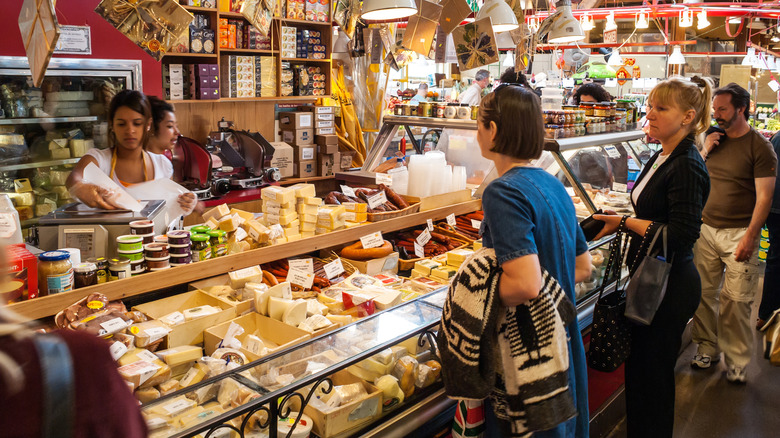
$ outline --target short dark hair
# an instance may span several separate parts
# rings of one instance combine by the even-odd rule
[[[540,157],[544,147],[545,130],[542,114],[540,99],[533,91],[528,88],[516,85],[500,86],[494,91],[480,101],[478,123],[482,123],[484,127],[489,127],[491,122],[495,123],[497,127],[496,140],[490,151],[519,159],[536,159]]]
[[[574,98],[576,103],[579,104],[580,102],[581,96],[586,95],[592,96],[599,102],[604,102],[612,100],[612,96],[601,86],[597,84],[593,83],[587,83],[580,86],[574,93]]]
[[[159,131],[159,127],[160,123],[164,120],[167,112],[175,113],[174,107],[169,103],[155,96],[147,96],[150,104],[152,117],[152,130],[155,134]]]
[[[519,84],[528,87],[530,86],[525,75],[521,72],[516,72],[514,67],[508,67],[500,77],[500,83]]]
[[[725,86],[719,88],[714,91],[713,96],[725,95],[727,94],[731,96],[731,103],[735,109],[740,107],[744,108],[743,113],[745,120],[749,120],[750,102],[750,93],[744,88],[733,82]]]
[[[126,107],[144,116],[144,123],[148,122],[152,116],[151,108],[148,97],[141,92],[136,90],[123,90],[116,94],[112,99],[109,106],[109,128],[111,133],[113,133],[113,120],[119,108]],[[148,132],[144,131],[142,142],[145,147],[149,137]],[[109,141],[112,148],[113,146],[114,135],[109,135]]]

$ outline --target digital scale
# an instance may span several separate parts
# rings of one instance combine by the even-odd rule
[[[151,220],[154,224],[154,235],[166,234],[167,230],[164,211],[165,201],[159,200],[140,201],[144,208],[139,212],[127,210],[104,210],[91,208],[81,203],[70,203],[39,219],[38,232],[40,249],[47,251],[55,250],[59,248],[77,248],[81,250],[81,259],[85,260],[91,257],[105,257],[109,258],[118,255],[116,245],[116,237],[127,234],[131,234],[129,223],[138,220]]]

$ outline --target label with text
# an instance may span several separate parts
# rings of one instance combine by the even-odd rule
[[[479,230],[481,229],[481,226],[482,222],[478,220],[471,219],[471,224],[472,228]]]
[[[312,273],[314,272],[313,261],[312,257],[305,259],[288,259],[289,269],[294,269],[299,270],[305,272]]]
[[[606,151],[608,156],[611,158],[616,158],[614,159],[620,158],[620,154],[616,147],[613,145],[607,145],[609,146],[604,146],[604,150]]]
[[[381,232],[376,232],[360,238],[363,248],[366,249],[380,247],[384,244],[384,240]]]
[[[342,262],[340,258],[336,258],[335,260],[324,265],[323,268],[328,279],[332,279],[336,277],[345,271]]]
[[[147,350],[143,350],[138,352],[137,356],[139,360],[143,360],[148,362],[150,363],[154,363],[158,358],[155,354]]]
[[[383,184],[389,187],[392,185],[392,176],[385,173],[377,173],[376,176],[376,185]]]
[[[295,269],[290,269],[287,276],[286,280],[292,284],[303,287],[305,289],[309,289],[312,287],[314,279],[314,274],[299,270]]]
[[[431,219],[427,219],[427,226],[428,230],[432,232],[434,229],[433,223]]]
[[[356,195],[353,188],[349,186],[345,185],[341,185],[340,187],[343,194],[350,197],[356,197]]]
[[[121,330],[126,328],[128,324],[121,318],[115,318],[108,321],[101,323],[100,326],[108,333],[115,333]]]
[[[377,194],[369,197],[368,198],[367,200],[370,208],[373,209],[387,202],[387,198],[384,191],[382,191]]]
[[[625,184],[614,182],[613,185],[612,190],[617,192],[626,193],[628,192],[628,189],[626,184]]]
[[[446,220],[449,226],[454,227],[456,226],[457,222],[454,214],[451,214],[446,217]]]
[[[416,239],[416,241],[419,245],[423,246],[427,244],[430,240],[431,239],[431,235],[430,231],[426,228]]]
[[[128,350],[127,346],[123,342],[116,341],[111,345],[110,349],[110,353],[113,359],[117,360],[123,356]]]
[[[424,258],[424,247],[420,245],[416,240],[414,243],[414,252],[416,257],[420,258]]]

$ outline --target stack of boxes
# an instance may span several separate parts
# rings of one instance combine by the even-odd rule
[[[309,112],[283,112],[279,114],[279,121],[282,132],[282,141],[293,146],[294,166],[294,176],[302,178],[316,176],[317,168],[317,163],[316,148],[314,144],[313,114]]]
[[[163,64],[163,85],[166,100],[213,99],[220,99],[220,91],[219,67],[215,64]]]
[[[288,0],[285,2],[286,6],[286,18],[291,19],[302,20],[306,20],[306,0]]]
[[[297,55],[297,42],[296,29],[295,27],[281,26],[281,58],[295,58]]]
[[[295,90],[294,83],[295,85],[295,75],[291,66],[289,62],[281,62],[281,79],[280,83],[281,87],[281,96],[292,96]]]
[[[254,56],[255,70],[255,97],[272,97],[276,96],[276,59],[272,56]]]
[[[236,28],[235,20],[229,20],[225,18],[220,18],[219,33],[219,47],[223,49],[235,49],[237,41]]]
[[[312,237],[315,235],[317,220],[317,216],[319,208],[322,204],[322,199],[316,197],[316,193],[315,186],[311,184],[297,184],[289,188],[295,190],[296,196],[296,210],[298,214],[300,233],[301,238]]]
[[[276,243],[289,242],[301,239],[300,230],[300,225],[296,205],[296,190],[289,187],[269,186],[261,190],[262,208],[265,226],[271,228],[277,225],[282,227],[285,236],[276,237]]]
[[[243,48],[246,48],[256,50],[271,50],[272,46],[270,37],[263,35],[253,26],[247,24],[248,30],[248,46]]]
[[[189,75],[184,75],[184,65],[180,64],[163,64],[163,85],[166,100],[187,100],[192,99],[191,89],[191,85],[189,81]]]
[[[294,95],[299,96],[324,96],[326,88],[326,80],[327,76],[323,73],[321,68],[317,66],[293,65],[292,69],[294,73]]]
[[[326,48],[322,43],[321,32],[312,30],[303,29],[298,31],[296,40],[297,48],[297,58],[304,59],[325,59],[326,55]]]
[[[220,95],[219,66],[215,64],[196,64],[187,69],[195,76],[189,81],[196,86],[193,95],[198,99],[206,100],[211,99],[219,99]]]
[[[193,21],[189,27],[189,51],[192,53],[202,53],[211,54],[215,53],[215,34],[214,30],[210,28],[210,19],[208,15],[204,14],[195,13]]]

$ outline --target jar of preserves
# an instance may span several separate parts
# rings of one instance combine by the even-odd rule
[[[616,102],[609,102],[609,115],[610,117],[614,117],[616,114],[617,105]]]
[[[479,111],[479,107],[477,106],[471,106],[471,120],[477,120]]]
[[[591,102],[582,102],[580,105],[580,109],[584,111],[586,116],[594,116],[594,112],[595,104]]]
[[[130,260],[124,257],[119,257],[115,258],[109,259],[108,276],[108,280],[109,282],[118,280],[126,278],[130,278],[131,274],[131,269]]]
[[[417,112],[418,106],[416,103],[411,103],[404,105],[404,115],[407,116],[417,116]]]
[[[74,279],[72,266],[69,253],[64,251],[51,251],[42,253],[39,257],[38,268],[38,274],[39,296],[45,296],[69,291],[73,290]]]
[[[594,105],[593,114],[596,117],[605,117],[608,115],[609,109],[607,102],[602,102]]]
[[[404,114],[403,104],[399,103],[400,104],[395,105],[394,110],[394,115],[399,116],[405,115]]]
[[[79,264],[74,267],[74,287],[76,289],[97,284],[98,277],[97,274],[97,268],[95,264],[87,262]]]
[[[194,234],[191,236],[192,244],[192,261],[195,262],[206,260],[212,258],[212,251],[210,243],[210,236],[203,234]]]
[[[545,130],[545,138],[555,139],[556,138],[556,134],[557,126],[555,125],[546,125]]]
[[[223,256],[227,254],[227,233],[222,230],[212,230],[207,234],[209,237],[212,253],[212,257],[219,257]]]
[[[446,103],[435,103],[435,117],[440,118],[444,118],[445,116],[445,112],[447,107]]]
[[[458,107],[457,112],[457,119],[467,120],[470,119],[471,113],[470,107],[466,104],[462,104]]]
[[[448,119],[452,119],[456,118],[457,114],[457,106],[453,104],[448,104],[445,109],[445,113],[444,117]]]
[[[418,116],[423,117],[432,117],[433,113],[433,104],[430,102],[420,102],[418,106]]]
[[[108,260],[104,257],[93,257],[86,260],[87,263],[91,263],[96,266],[97,284],[107,283],[108,279]]]
[[[201,226],[195,226],[190,229],[191,234],[205,234],[207,233],[212,229],[207,226],[203,225],[199,225]]]

